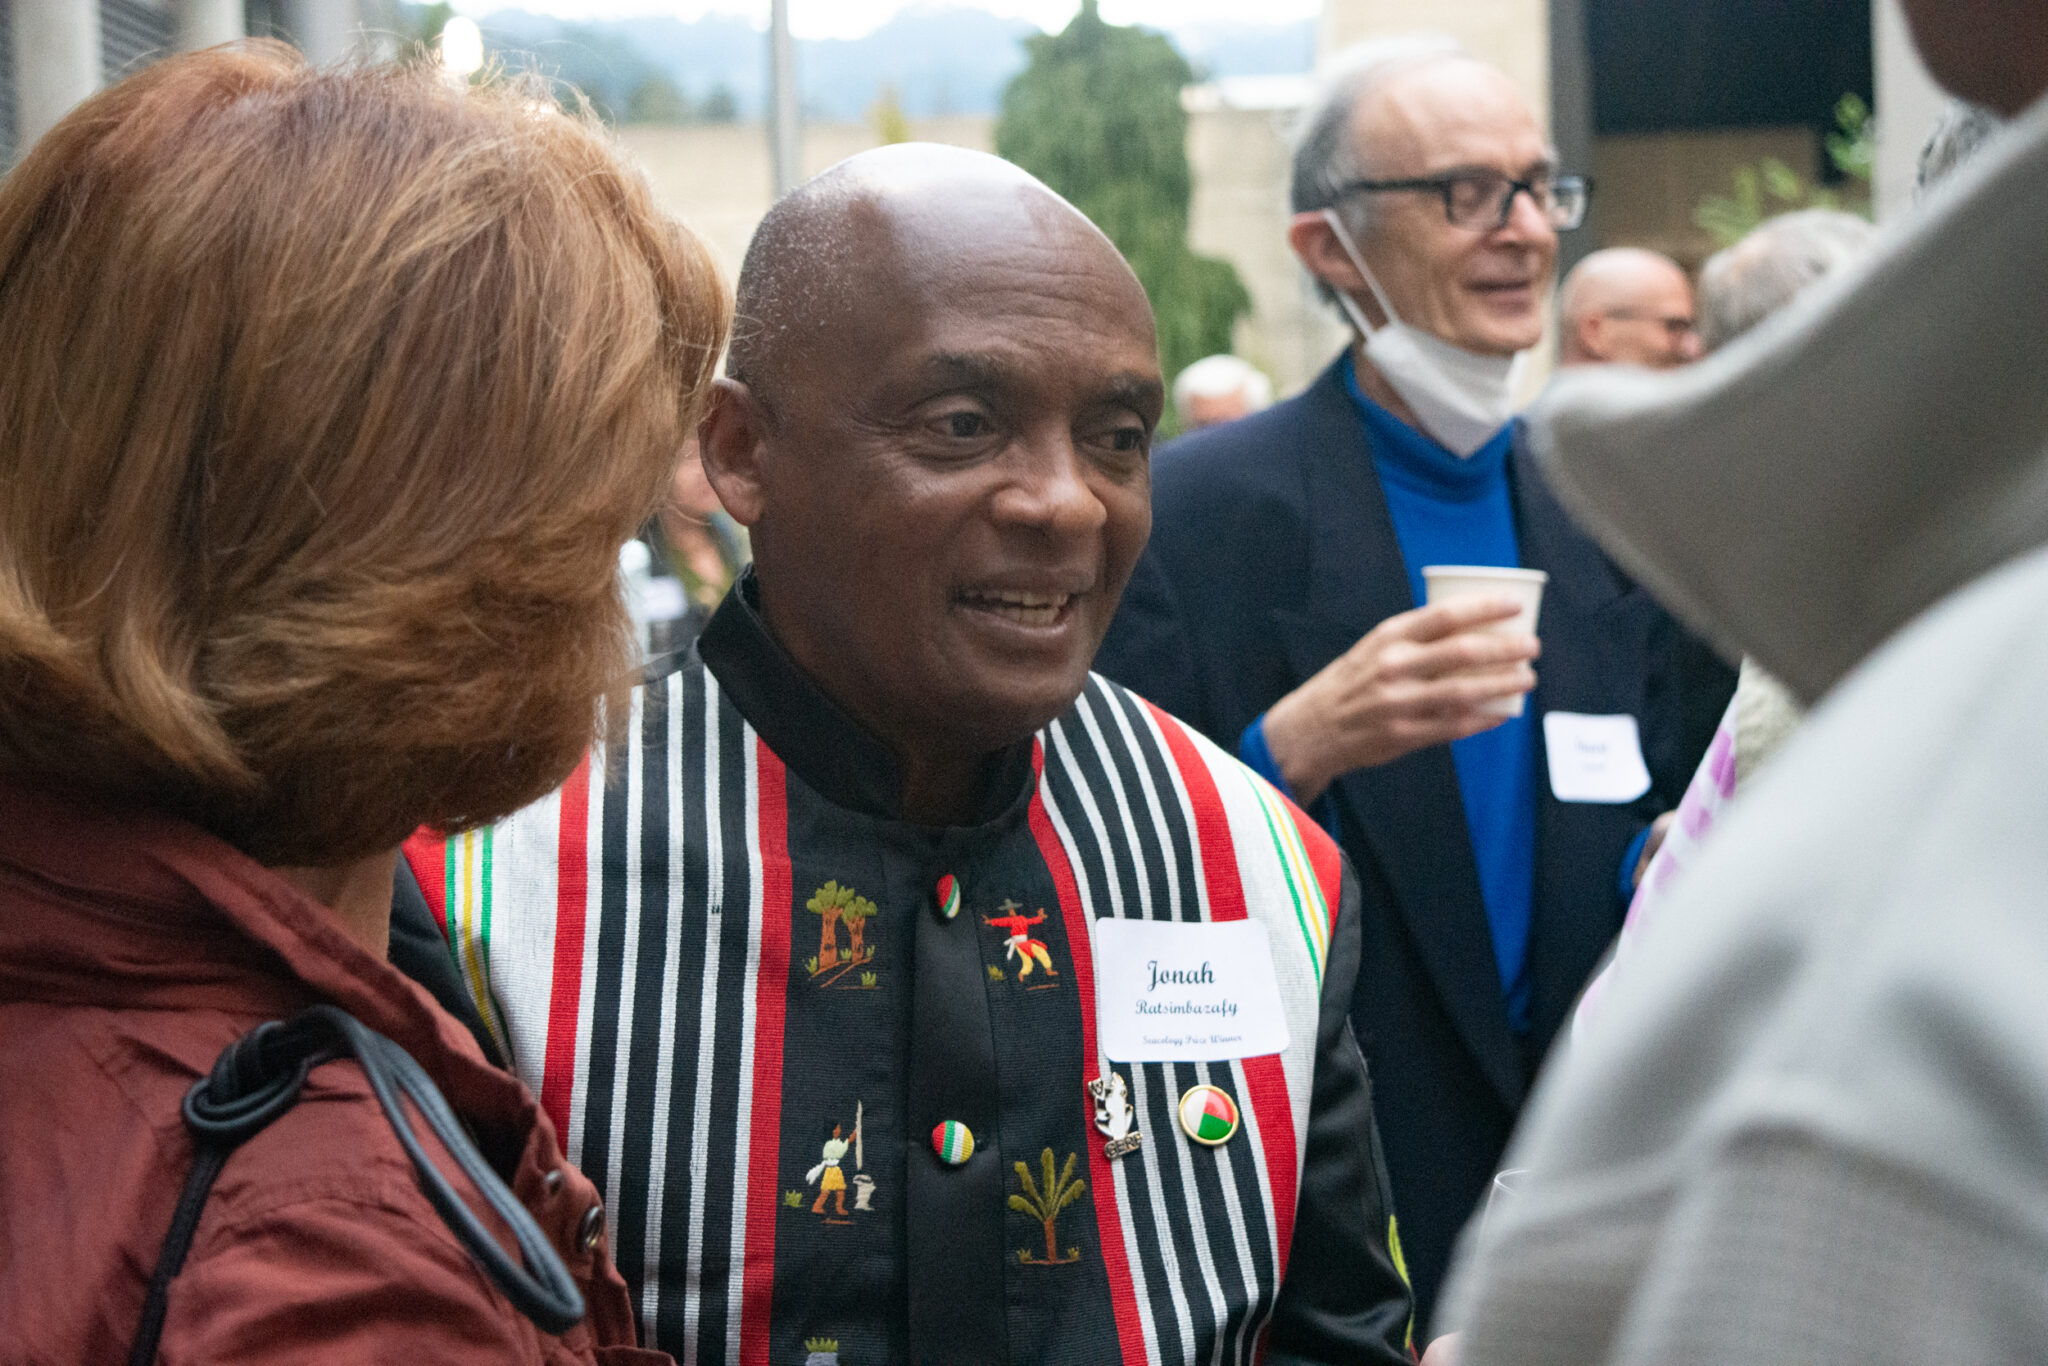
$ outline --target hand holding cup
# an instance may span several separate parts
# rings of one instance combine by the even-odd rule
[[[1511,601],[1517,606],[1514,615],[1473,628],[1497,635],[1535,635],[1543,590],[1548,577],[1545,571],[1507,567],[1439,565],[1422,568],[1429,605],[1480,599]],[[1526,691],[1500,697],[1485,704],[1485,709],[1504,718],[1519,716],[1524,712]]]
[[[1265,741],[1297,801],[1313,803],[1336,777],[1351,770],[1391,762],[1419,749],[1456,740],[1498,726],[1536,682],[1531,663],[1541,651],[1534,634],[1490,630],[1524,616],[1522,596],[1467,596],[1406,611],[1382,621],[1337,658],[1271,707],[1264,720]]]

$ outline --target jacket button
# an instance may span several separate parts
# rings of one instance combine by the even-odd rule
[[[961,907],[961,893],[958,880],[950,873],[940,877],[936,886],[935,899],[938,911],[942,919],[950,921],[957,916]]]
[[[605,1230],[606,1221],[603,1205],[599,1203],[591,1206],[581,1218],[576,1235],[576,1245],[579,1252],[586,1255],[592,1252]]]
[[[933,1152],[946,1164],[956,1166],[966,1163],[972,1156],[975,1145],[972,1133],[964,1123],[944,1120],[932,1130],[931,1141]]]
[[[543,1189],[546,1196],[551,1198],[559,1194],[565,1181],[564,1172],[559,1168],[548,1171],[543,1178]]]

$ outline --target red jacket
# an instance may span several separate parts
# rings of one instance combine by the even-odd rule
[[[488,1154],[518,1155],[508,1183],[564,1259],[589,1306],[585,1321],[560,1338],[543,1335],[499,1293],[430,1205],[358,1066],[346,1059],[315,1067],[296,1105],[234,1152],[212,1191],[182,1274],[172,1284],[159,1358],[163,1363],[430,1362],[665,1363],[668,1356],[634,1349],[633,1311],[602,1232],[585,1248],[598,1198],[592,1183],[565,1162],[551,1124],[518,1081],[486,1063],[463,1028],[388,964],[365,953],[296,888],[195,827],[151,815],[119,816],[0,781],[0,1362],[117,1362],[125,1358],[194,1148],[179,1114],[183,1094],[227,1046],[254,1026],[324,999],[404,1046],[438,1085]],[[496,1221],[444,1152],[439,1165],[487,1222]]]

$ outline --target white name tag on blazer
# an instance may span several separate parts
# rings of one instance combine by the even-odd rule
[[[1652,782],[1642,755],[1637,720],[1631,715],[1594,715],[1552,711],[1543,716],[1545,742],[1552,793],[1559,801],[1613,804],[1631,803],[1648,791]]]
[[[1277,1053],[1287,1048],[1289,1037],[1265,925],[1253,921],[1192,923],[1102,918],[1092,926],[1099,1044],[1112,1062],[1218,1061]]]

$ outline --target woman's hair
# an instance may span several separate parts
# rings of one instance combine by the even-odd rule
[[[267,864],[333,864],[395,845],[420,824],[455,830],[503,816],[557,785],[594,739],[600,701],[630,684],[631,642],[616,583],[617,550],[655,506],[699,414],[731,314],[723,283],[700,242],[663,214],[596,125],[515,84],[465,90],[428,67],[314,70],[282,46],[258,43],[168,59],[91,98],[53,129],[0,185],[0,771],[190,818]]]

